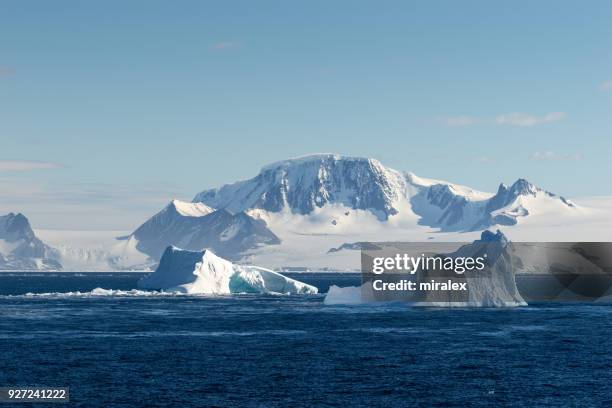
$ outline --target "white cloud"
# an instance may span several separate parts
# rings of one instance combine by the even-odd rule
[[[603,91],[612,91],[612,80],[607,80],[609,81],[605,81],[600,84],[600,89]]]
[[[529,156],[531,160],[540,161],[575,161],[580,160],[583,158],[581,154],[573,153],[575,154],[559,154],[552,151],[543,151],[541,152],[536,152]]]
[[[64,166],[60,164],[51,162],[38,161],[18,160],[0,160],[0,172],[20,172],[36,170],[45,169],[54,169],[63,168]]]
[[[540,116],[524,113],[510,113],[498,115],[495,119],[496,124],[507,125],[523,127],[529,127],[541,124],[553,122],[563,119],[566,115],[562,112],[553,112]]]
[[[216,50],[222,50],[239,47],[241,45],[237,42],[231,41],[223,41],[216,43],[211,46],[211,49]]]
[[[461,115],[462,116],[444,117],[439,118],[439,121],[443,123],[447,126],[454,127],[461,127],[473,125],[479,122],[480,120],[471,116]]]

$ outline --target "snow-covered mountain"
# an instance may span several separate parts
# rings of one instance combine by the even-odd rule
[[[567,200],[545,191],[523,179],[519,179],[510,187],[501,184],[496,194],[485,193],[463,186],[442,181],[421,178],[411,173],[405,173],[385,167],[375,159],[347,157],[329,154],[308,156],[267,165],[252,179],[241,181],[197,194],[192,202],[225,209],[232,212],[259,210],[268,213],[289,213],[299,215],[307,215],[327,206],[341,206],[349,210],[366,210],[382,221],[387,221],[391,218],[417,218],[420,225],[437,228],[441,231],[478,231],[497,225],[514,225],[523,217],[553,208],[571,212],[576,206]],[[336,225],[338,221],[330,220],[331,225]]]
[[[259,264],[281,269],[303,268],[344,270],[359,268],[359,250],[366,242],[445,240],[453,242],[465,242],[477,238],[482,230],[504,226],[504,232],[514,240],[608,240],[601,222],[612,219],[609,202],[604,201],[596,207],[580,206],[520,179],[509,186],[501,184],[495,193],[482,192],[463,185],[420,177],[411,173],[390,169],[374,159],[320,154],[282,161],[266,166],[253,178],[198,193],[192,202],[173,201],[134,231],[120,240],[115,239],[119,233],[99,244],[81,244],[84,235],[80,233],[70,239],[74,244],[65,245],[64,233],[40,231],[42,237],[57,248],[64,268],[74,270],[153,269],[167,247],[172,245],[194,251],[208,249],[233,262]]]
[[[138,250],[146,254],[154,260],[159,260],[167,246],[174,245],[189,250],[201,250],[207,247],[227,259],[234,260],[239,259],[245,251],[255,248],[260,245],[273,245],[281,243],[279,238],[267,228],[264,221],[255,219],[243,212],[231,213],[225,209],[216,210],[201,203],[190,203],[173,200],[170,204],[139,227],[129,236],[128,243],[133,242]]]
[[[421,217],[420,224],[435,227],[443,231],[476,231],[497,226],[509,226],[516,225],[521,218],[534,214],[557,211],[561,213],[571,214],[576,207],[573,203],[563,197],[557,196],[534,185],[523,179],[519,179],[509,187],[501,183],[496,194],[481,193],[452,184],[444,182],[421,185],[420,193],[411,198],[413,209]],[[414,184],[415,177],[411,176]]]
[[[499,187],[497,193],[487,201],[485,211],[485,219],[474,227],[477,229],[483,226],[500,225],[514,225],[518,223],[519,218],[543,212],[557,210],[570,212],[576,208],[575,204],[561,196],[558,196],[542,189],[530,183],[524,179],[519,179],[512,186],[508,187],[502,183]]]
[[[333,155],[314,155],[278,162],[264,167],[258,175],[252,179],[227,185],[220,188],[201,192],[194,198],[193,202],[201,202],[216,208],[223,208],[233,212],[244,211],[250,209],[259,209],[271,212],[278,212],[288,209],[295,214],[307,214],[328,204],[341,204],[349,208],[367,210],[373,213],[382,221],[399,212],[396,203],[404,197],[406,192],[406,181],[404,176],[397,171],[386,168],[377,160]]]
[[[0,216],[0,270],[57,270],[62,268],[61,264],[54,259],[54,250],[42,242],[34,233],[27,218],[22,214],[9,213],[8,215]]]

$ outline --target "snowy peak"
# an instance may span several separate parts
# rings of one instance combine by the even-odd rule
[[[192,203],[180,201],[176,199],[172,201],[163,209],[138,228],[135,233],[147,234],[151,230],[159,232],[172,227],[178,220],[187,217],[195,218],[202,217],[214,212],[215,210],[201,203]]]
[[[4,216],[0,216],[0,239],[3,239],[9,242],[14,242],[23,239],[29,240],[35,238],[35,235],[27,218],[22,214],[10,213]]]
[[[553,194],[548,193],[524,179],[520,178],[508,188],[505,184],[501,183],[495,196],[491,198],[487,207],[491,211],[501,208],[513,202],[520,196],[531,196],[535,197],[540,191],[551,195]]]
[[[527,181],[526,179],[520,178],[511,186],[509,190],[512,194],[517,195],[535,195],[538,191],[542,191],[541,189]]]
[[[215,210],[213,208],[209,207],[202,203],[196,203],[186,202],[175,199],[168,205],[169,210],[177,213],[182,216],[189,217],[201,217],[210,214]]]
[[[224,186],[218,189],[208,190],[196,195],[193,202],[201,202],[216,208],[226,208],[233,212],[244,211],[248,209],[260,209],[271,212],[280,212],[286,210],[298,214],[307,214],[328,204],[341,204],[349,208],[368,210],[374,213],[380,220],[385,220],[391,215],[397,214],[396,202],[404,196],[405,180],[401,173],[385,168],[378,160],[355,157],[348,157],[330,154],[320,154],[282,161],[263,167],[260,173],[252,179]]]
[[[526,198],[539,199],[537,198],[558,200],[566,206],[572,208],[576,207],[573,203],[563,197],[560,197],[541,188],[521,178],[516,181],[512,186],[508,187],[501,183],[497,192],[489,201],[487,208],[488,210],[493,211],[517,202],[517,199]]]
[[[496,225],[507,225],[509,226],[517,224],[520,218],[526,217],[535,213],[541,213],[555,211],[562,215],[564,211],[570,211],[575,210],[576,206],[570,201],[547,191],[521,178],[509,187],[503,184],[500,185],[496,194],[488,200],[485,209],[485,215],[482,221],[475,225],[474,229]]]
[[[0,270],[47,270],[51,269],[55,270],[63,268],[60,263],[53,259],[55,251],[37,238],[27,218],[22,214],[10,213],[4,216],[0,216]]]
[[[239,212],[234,214],[225,209],[215,210],[201,203],[186,203],[174,200],[161,211],[137,228],[130,236],[126,245],[134,245],[140,251],[154,260],[159,260],[166,247],[173,245],[192,250],[201,250],[205,248],[211,248],[222,255],[230,259],[237,259],[245,252],[260,245],[273,245],[281,243],[278,237],[268,229],[264,221],[255,219],[243,212]]]

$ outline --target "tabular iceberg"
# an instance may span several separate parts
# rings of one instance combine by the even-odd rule
[[[219,294],[252,293],[303,294],[314,294],[318,292],[316,287],[301,282],[284,276],[271,270],[254,266],[237,265],[217,256],[211,250],[195,251],[190,251],[171,246],[166,249],[155,272],[141,279],[138,283],[138,288],[173,291],[191,294]]]

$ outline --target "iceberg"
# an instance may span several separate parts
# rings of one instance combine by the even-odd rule
[[[490,266],[481,271],[464,275],[468,291],[459,295],[449,292],[445,299],[438,293],[431,292],[427,293],[421,298],[415,297],[411,304],[415,306],[450,307],[514,307],[527,305],[516,287],[515,272],[521,265],[521,261],[514,253],[514,248],[501,231],[493,232],[486,230],[481,233],[480,239],[462,247],[448,256],[453,257],[467,257],[486,256],[490,262]],[[373,304],[379,302],[372,286],[372,281],[367,281],[360,287],[345,287],[331,286],[324,300],[325,305],[335,305]],[[426,271],[418,271],[420,279],[426,281],[433,276]]]
[[[238,265],[219,257],[209,250],[195,251],[190,251],[170,246],[165,251],[155,272],[141,279],[138,283],[139,289],[150,289],[195,294],[206,294],[217,295],[241,293],[300,294],[318,294],[317,288],[264,268],[253,266]]]

